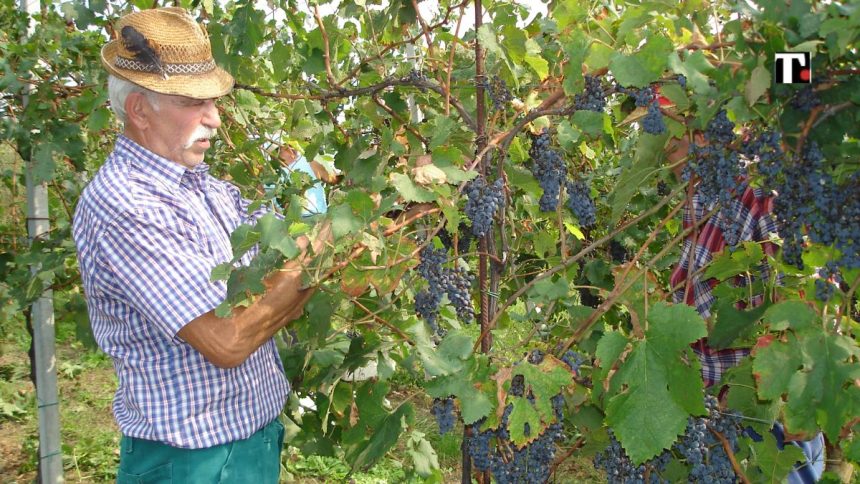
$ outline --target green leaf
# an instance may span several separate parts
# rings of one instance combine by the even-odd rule
[[[779,331],[791,328],[797,330],[811,327],[817,321],[819,317],[811,307],[803,301],[795,300],[788,300],[776,304],[769,307],[762,318],[764,323],[769,325],[772,330]]]
[[[34,183],[39,184],[53,180],[56,165],[53,155],[55,147],[53,143],[42,141],[37,144],[32,155],[32,174]]]
[[[260,242],[263,248],[270,247],[278,251],[288,259],[292,259],[299,255],[300,251],[297,245],[289,233],[289,229],[286,222],[278,218],[272,213],[267,213],[257,222],[257,227],[260,231],[261,235]]]
[[[526,364],[519,365],[513,369],[512,375],[523,375],[526,387],[530,390],[535,398],[534,405],[542,421],[548,423],[555,420],[551,402],[552,397],[559,394],[563,388],[572,383],[572,375],[566,364],[551,356],[546,356],[540,365]],[[532,425],[533,437],[537,436],[539,428]]]
[[[757,380],[760,398],[772,399],[786,398],[785,420],[787,431],[812,435],[819,426],[830,439],[838,440],[842,426],[860,416],[860,391],[853,382],[860,377],[860,365],[857,361],[860,350],[851,338],[822,332],[819,328],[811,327],[797,332],[787,332],[784,339],[761,344],[755,349],[753,368]]]
[[[569,291],[568,282],[562,277],[556,278],[558,279],[546,278],[541,280],[534,284],[528,293],[530,297],[538,301],[551,302],[551,301],[566,297]]]
[[[744,358],[738,365],[731,368],[724,373],[720,383],[728,386],[728,394],[726,398],[726,407],[736,411],[748,418],[766,422],[775,421],[778,417],[782,401],[776,400],[764,400],[759,398],[756,392],[756,383],[752,373],[753,363],[751,358]]]
[[[407,451],[412,459],[414,470],[421,477],[426,478],[436,473],[440,468],[437,455],[429,441],[424,437],[424,433],[417,431],[413,431],[407,443]]]
[[[637,54],[631,55],[625,55],[619,52],[617,52],[611,56],[609,67],[619,84],[628,87],[635,87],[642,88],[657,80],[660,76],[654,73],[648,64],[650,57]]]
[[[508,426],[511,441],[520,448],[537,437],[541,430],[541,416],[532,404],[525,397],[518,397],[513,399],[511,413],[509,417]],[[529,434],[525,433],[526,424],[529,428]]]
[[[233,270],[233,265],[229,262],[225,262],[214,267],[210,275],[210,281],[215,282],[215,281],[226,280],[228,279],[230,274]]]
[[[408,423],[414,416],[414,411],[411,405],[407,403],[402,405],[376,425],[372,426],[372,433],[366,445],[360,451],[347,453],[347,461],[351,462],[352,470],[366,469],[370,468],[390,450],[398,441],[402,432],[408,428]]]
[[[590,136],[600,136],[603,132],[604,114],[585,110],[581,110],[575,112],[571,119],[573,126],[578,127],[581,131]]]
[[[258,244],[260,240],[260,232],[250,225],[246,224],[242,224],[233,231],[230,238],[233,249],[233,258],[234,262],[237,261],[249,250]]]
[[[796,462],[805,462],[806,460],[804,453],[800,448],[793,445],[785,445],[782,451],[778,449],[776,442],[776,438],[768,432],[763,435],[763,440],[760,442],[752,442],[750,447],[754,458],[754,462],[763,475],[764,480],[761,482],[782,482],[787,476]]]
[[[625,212],[630,201],[639,191],[640,187],[650,183],[651,178],[657,174],[664,146],[668,135],[655,136],[647,135],[639,137],[635,158],[630,166],[625,166],[622,159],[622,172],[617,184],[610,195],[612,209],[611,222],[614,226]]]
[[[671,40],[661,35],[651,35],[644,46],[635,56],[639,58],[645,65],[648,71],[654,76],[654,80],[659,79],[667,67],[669,54],[674,51],[674,46]]]
[[[689,349],[689,344],[706,335],[705,323],[694,309],[685,305],[671,305],[661,302],[653,306],[648,316],[648,329],[643,340],[633,342],[633,349],[613,377],[612,388],[619,393],[611,395],[606,410],[608,425],[613,428],[619,440],[634,464],[639,464],[659,454],[663,449],[668,448],[685,429],[688,415],[704,413],[704,405],[701,399],[703,388],[698,361]]]
[[[750,335],[755,323],[760,319],[769,306],[768,304],[764,304],[749,310],[739,310],[735,308],[735,302],[720,299],[715,306],[714,314],[716,315],[716,321],[714,326],[708,337],[708,341],[709,345],[716,349],[722,349],[730,347],[735,341],[742,337]]]
[[[425,386],[429,396],[442,398],[453,395],[459,399],[461,416],[465,424],[472,424],[485,417],[493,410],[494,405],[484,392],[478,389],[469,374],[453,374],[435,378]]]
[[[395,173],[390,176],[393,185],[404,199],[405,201],[424,202],[431,202],[437,200],[437,195],[433,192],[415,184],[409,176],[404,174]]]
[[[540,81],[544,79],[549,75],[549,65],[548,61],[539,55],[526,55],[524,60],[539,77]],[[533,39],[529,39],[526,44],[532,43],[536,44]]]
[[[677,52],[669,53],[669,64],[672,71],[678,74],[682,74],[686,77],[688,86],[696,93],[701,95],[711,92],[712,88],[709,84],[709,75],[714,69],[708,60],[701,51],[696,51],[688,56],[685,60],[682,60]]]
[[[724,251],[716,256],[712,262],[708,264],[708,268],[705,273],[705,278],[715,278],[721,281],[740,274],[757,271],[764,257],[764,253],[760,244],[756,242],[745,242],[742,246],[742,250],[728,251]]]
[[[455,121],[452,118],[444,116],[435,116],[435,122],[432,126],[431,139],[429,143],[429,148],[432,150],[448,144],[451,135],[457,125]]]
[[[335,239],[337,239],[349,233],[355,233],[361,230],[364,225],[361,219],[355,217],[351,207],[347,205],[340,205],[329,209],[332,221],[332,233]]]
[[[761,62],[752,72],[750,78],[745,87],[745,98],[749,106],[754,105],[763,94],[767,91],[771,84],[771,76],[769,71]]]
[[[450,331],[443,339],[439,345],[436,352],[441,357],[448,360],[458,360],[465,361],[471,356],[474,343],[473,338],[466,334],[460,331]]]

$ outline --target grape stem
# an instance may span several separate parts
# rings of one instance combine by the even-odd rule
[[[721,443],[737,476],[743,484],[750,484],[749,480],[738,463],[731,446],[728,440],[719,432],[709,425],[706,427]]]
[[[333,74],[331,66],[329,39],[324,24],[320,15],[318,6],[314,4],[314,16],[319,27],[322,38],[324,49],[323,56],[327,80],[331,86],[337,86],[337,82]]]
[[[573,455],[576,451],[580,449],[584,446],[586,442],[584,438],[580,437],[575,441],[572,445],[565,453],[565,454],[556,458],[552,464],[550,469],[549,476],[553,476],[557,469],[562,463]]]
[[[800,135],[796,144],[795,151],[797,153],[802,153],[802,149],[806,139],[814,125],[815,121],[822,112],[826,106],[820,105],[813,108],[810,113],[809,117],[805,123]]]

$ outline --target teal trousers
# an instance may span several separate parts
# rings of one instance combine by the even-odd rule
[[[217,483],[232,484],[277,484],[280,471],[280,457],[284,435],[284,426],[276,419],[248,438],[203,449],[185,449],[173,447],[164,443],[122,436],[120,446],[120,462],[116,484],[213,484]]]

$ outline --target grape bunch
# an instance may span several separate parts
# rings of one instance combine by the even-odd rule
[[[430,412],[436,420],[439,427],[440,434],[443,435],[452,430],[457,420],[455,413],[454,397],[449,397],[442,399],[438,398],[434,399]]]
[[[711,141],[709,142],[725,145],[732,143],[735,138],[734,130],[735,126],[728,118],[727,112],[721,109],[709,123],[704,134],[706,140]]]
[[[474,319],[474,308],[471,301],[470,289],[474,278],[463,268],[456,268],[454,269],[442,269],[438,283],[446,294],[449,300],[454,306],[459,319],[467,324]]]
[[[678,83],[682,89],[686,89],[687,84],[687,80],[685,76],[682,74],[678,74],[676,78]]]
[[[544,212],[554,212],[558,207],[561,185],[567,174],[567,167],[559,153],[551,148],[551,140],[548,131],[544,130],[538,135],[533,137],[531,146],[528,153],[534,162],[532,172],[543,190],[539,203],[540,210]]]
[[[671,459],[671,452],[665,451],[655,458],[638,466],[634,466],[610,428],[609,430],[610,445],[602,452],[595,455],[593,462],[595,468],[605,470],[608,484],[644,484],[646,473],[648,474],[648,484],[659,484],[667,483],[671,481],[662,478],[661,474]]]
[[[641,125],[644,132],[651,134],[661,134],[666,131],[666,127],[660,107],[659,100],[653,88],[650,86],[642,89],[620,88],[619,92],[627,94],[633,98],[636,107],[647,107],[646,114],[642,120]]]
[[[796,92],[789,104],[794,108],[799,110],[802,112],[809,112],[814,108],[821,104],[821,100],[815,91],[814,92],[813,84],[808,84]]]
[[[567,205],[568,207],[578,219],[582,227],[592,227],[596,222],[596,208],[594,202],[590,196],[590,189],[584,181],[578,180],[576,181],[568,181],[566,187],[568,196]]]
[[[564,434],[562,425],[564,400],[562,393],[551,398],[554,420],[550,423],[526,445],[519,447],[510,440],[509,420],[513,409],[512,403],[506,405],[497,428],[482,428],[487,420],[482,419],[468,427],[471,435],[468,439],[466,447],[476,470],[481,471],[490,471],[498,484],[519,483],[528,483],[543,484],[549,479],[556,450],[556,443],[564,439]],[[524,398],[534,406],[534,396],[527,387],[521,373],[512,379],[508,396],[516,398]],[[544,357],[543,351],[532,350],[523,364],[540,364]],[[536,431],[527,425],[524,428],[524,434],[529,435]]]
[[[427,322],[428,325],[435,334],[440,334],[440,329],[436,321],[439,305],[441,301],[441,294],[438,292],[434,292],[428,289],[426,289],[418,292],[415,296],[415,310],[418,315]]]
[[[474,238],[470,227],[462,221],[458,227],[457,253],[461,255],[469,251],[471,242]],[[454,240],[451,234],[447,230],[443,228],[438,233],[439,238],[446,250],[450,250],[454,244]]]
[[[513,100],[513,96],[506,83],[506,82],[497,75],[493,75],[488,82],[484,81],[484,87],[487,91],[493,105],[494,110],[503,110],[506,104]]]
[[[503,179],[499,178],[489,187],[482,175],[469,182],[465,189],[468,199],[465,205],[464,211],[471,222],[472,234],[477,237],[482,237],[488,234],[492,226],[494,216],[504,202]]]
[[[642,89],[622,88],[620,92],[630,95],[634,100],[636,107],[648,107],[655,99],[655,94],[653,88],[650,86]]]
[[[704,137],[707,142],[703,147],[693,142],[690,147],[691,159],[684,171],[684,178],[689,179],[694,172],[700,180],[697,186],[697,192],[704,205],[710,207],[720,203],[720,209],[717,219],[727,244],[733,247],[743,240],[741,232],[741,221],[738,215],[742,203],[736,198],[746,189],[745,178],[746,172],[741,163],[741,152],[731,144],[735,140],[734,124],[729,120],[725,111],[721,110],[708,124]]]
[[[664,121],[662,112],[660,110],[659,101],[653,100],[648,106],[646,114],[642,121],[642,128],[647,133],[656,135],[664,133],[667,129]]]
[[[562,355],[561,360],[572,370],[578,374],[579,372],[579,368],[587,361],[585,357],[579,353],[572,350],[568,350]]]
[[[737,478],[728,455],[722,443],[714,432],[718,433],[728,441],[733,453],[738,451],[737,439],[742,431],[739,416],[719,410],[717,399],[708,394],[705,398],[705,406],[708,413],[705,417],[690,417],[684,433],[671,449],[665,450],[659,455],[638,466],[634,466],[624,451],[610,428],[610,446],[594,458],[594,466],[607,472],[608,483],[644,483],[646,472],[649,476],[648,483],[669,483],[661,475],[676,452],[688,466],[689,470],[688,482],[726,484],[735,484]]]
[[[606,104],[606,99],[604,90],[599,78],[591,75],[585,75],[585,90],[581,93],[575,95],[574,102],[574,108],[577,110],[585,110],[597,112],[603,112]]]
[[[689,418],[685,433],[675,447],[685,459],[690,468],[689,482],[705,482],[719,484],[734,484],[737,478],[728,455],[721,442],[713,432],[720,433],[729,443],[734,453],[738,451],[737,439],[742,430],[739,416],[721,412],[716,398],[710,395],[706,395],[705,404],[708,413],[706,417]]]
[[[814,141],[807,142],[802,153],[793,157],[786,156],[774,146],[757,141],[753,147],[760,152],[758,167],[767,187],[779,194],[774,200],[774,212],[780,236],[783,240],[782,256],[785,262],[803,268],[801,255],[806,241],[835,247],[841,254],[836,264],[849,269],[860,268],[860,171],[853,172],[840,183],[825,163],[824,156]],[[819,283],[822,296],[826,295],[826,288]]]
[[[447,295],[448,299],[455,308],[459,319],[466,324],[474,320],[474,309],[471,302],[470,289],[474,278],[464,268],[447,268],[443,266],[447,260],[447,251],[443,249],[436,249],[429,245],[420,252],[420,260],[416,270],[428,283],[428,288],[417,293],[415,297],[415,311],[437,335],[442,336],[444,332],[440,329],[436,320],[443,293]]]

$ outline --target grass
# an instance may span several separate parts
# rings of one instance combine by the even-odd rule
[[[111,406],[116,380],[111,362],[103,353],[89,350],[75,340],[74,322],[57,322],[57,354],[58,384],[60,395],[61,436],[66,483],[114,482],[118,460],[119,432],[112,415]],[[38,448],[38,423],[36,413],[35,390],[29,378],[28,336],[23,328],[23,321],[0,322],[0,332],[6,336],[0,343],[0,484],[33,482],[36,476]],[[349,475],[349,465],[337,457],[303,456],[295,448],[287,446],[283,456],[283,481],[303,484],[341,482],[361,484],[401,482],[421,482],[408,477],[410,462],[405,443],[401,443],[369,471]],[[424,394],[411,399],[416,411],[414,429],[424,434],[435,450],[446,483],[460,482],[460,452],[461,432],[455,431],[440,436],[434,419],[429,413],[432,400]],[[588,459],[574,455],[560,467],[554,482],[596,483],[606,481],[593,468]],[[395,391],[388,397],[395,403],[415,391],[407,382],[399,382],[394,385],[404,391]]]

